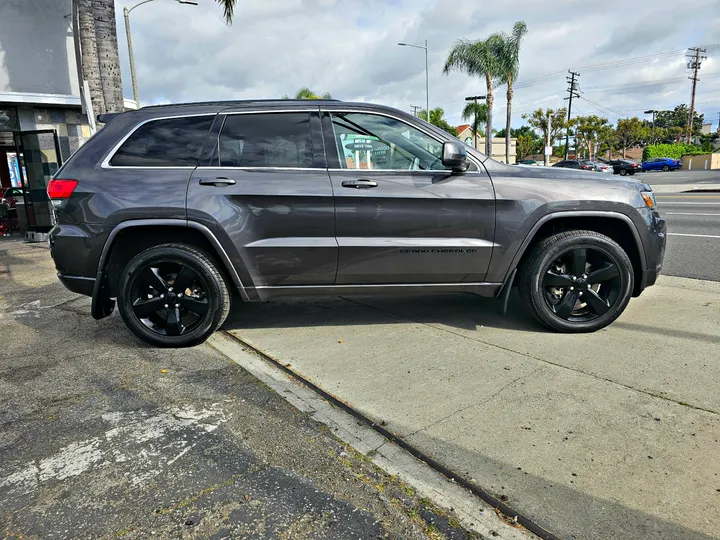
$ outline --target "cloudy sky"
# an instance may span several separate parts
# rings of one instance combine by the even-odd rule
[[[238,0],[233,26],[225,26],[220,7],[212,0],[199,0],[199,6],[182,5],[173,0],[156,0],[131,12],[131,23],[141,100],[143,104],[185,101],[282,97],[304,86],[346,101],[371,101],[409,110],[411,105],[425,105],[425,75],[424,50],[397,46],[397,42],[429,42],[430,107],[443,106],[449,123],[460,125],[465,96],[485,93],[485,82],[459,73],[443,76],[442,69],[449,50],[456,39],[478,39],[499,31],[510,31],[515,20],[524,20],[529,28],[520,55],[520,75],[513,108],[515,126],[522,124],[521,114],[539,108],[565,106],[566,69],[580,71],[581,99],[573,101],[573,114],[600,114],[615,122],[618,117],[641,116],[646,108],[662,109],[689,102],[691,89],[684,52],[687,47],[709,45],[698,85],[697,108],[716,129],[720,110],[720,0],[693,0],[691,13],[676,0],[502,0],[487,2],[435,0]],[[138,0],[116,0],[119,40],[126,97],[132,96],[122,10]],[[495,124],[504,123],[505,107],[504,88],[496,90]],[[622,66],[597,70],[597,66],[611,64],[622,62]]]

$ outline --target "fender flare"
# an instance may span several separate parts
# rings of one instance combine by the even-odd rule
[[[121,222],[111,230],[103,246],[97,268],[97,273],[93,290],[91,313],[94,319],[98,319],[108,316],[114,310],[114,301],[109,296],[105,268],[114,240],[120,232],[132,227],[149,226],[169,226],[190,228],[200,231],[212,245],[216,253],[224,265],[235,286],[238,290],[244,302],[249,300],[245,287],[240,278],[225,249],[209,228],[197,222],[181,219],[140,219]]]
[[[606,211],[563,211],[548,214],[539,219],[528,233],[512,260],[502,282],[506,283],[513,271],[517,269],[519,263],[527,248],[539,229],[546,223],[552,220],[570,217],[602,217],[620,220],[626,223],[629,227],[631,231],[640,255],[640,260],[642,272],[646,270],[647,263],[645,259],[645,252],[643,243],[634,222],[626,215],[618,212]]]

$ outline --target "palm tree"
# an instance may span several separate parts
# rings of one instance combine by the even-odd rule
[[[82,70],[82,77],[88,84],[90,100],[95,114],[124,111],[124,104],[116,30],[115,7],[115,0],[73,0],[73,15],[80,47],[80,62]],[[216,0],[221,7],[227,24],[231,25],[237,0]]]
[[[498,51],[499,55],[500,75],[502,82],[507,85],[507,91],[506,95],[507,101],[506,120],[505,145],[506,163],[510,163],[511,123],[513,92],[513,85],[518,76],[519,68],[519,52],[521,39],[527,32],[527,26],[524,21],[519,21],[514,24],[512,33],[508,36],[502,33],[503,45]]]
[[[470,121],[472,122],[472,129],[474,133],[475,143],[475,148],[477,148],[477,135],[482,126],[486,124],[488,115],[488,105],[475,102],[468,102],[463,110],[462,115],[463,120]]]
[[[317,94],[308,88],[304,87],[298,91],[293,99],[302,100],[325,99],[332,99],[331,93],[325,93],[321,95],[323,96]],[[290,99],[289,95],[284,95],[282,99]]]
[[[486,154],[492,157],[492,113],[494,101],[493,91],[497,78],[500,73],[499,56],[498,52],[503,48],[504,40],[500,34],[494,34],[484,40],[460,40],[456,41],[449,53],[443,71],[446,75],[454,70],[462,71],[471,76],[485,77],[486,86],[487,118],[486,125]]]

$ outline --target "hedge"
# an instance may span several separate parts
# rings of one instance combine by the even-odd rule
[[[645,146],[643,150],[642,161],[646,161],[650,159],[664,157],[662,158],[680,159],[685,155],[698,155],[708,153],[703,151],[700,146],[691,144],[677,143],[679,144],[667,144],[651,145]]]

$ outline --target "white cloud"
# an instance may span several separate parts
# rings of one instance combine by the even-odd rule
[[[159,0],[132,11],[131,20],[141,100],[145,104],[157,102],[281,97],[305,85],[318,92],[330,92],[339,99],[373,101],[408,110],[410,105],[425,105],[424,51],[396,45],[400,42],[429,42],[430,106],[443,106],[450,123],[459,124],[465,95],[485,94],[484,81],[456,73],[445,76],[441,71],[450,46],[459,38],[478,39],[498,30],[509,32],[514,21],[524,19],[530,29],[522,45],[520,83],[573,68],[651,55],[720,41],[720,1],[696,0],[691,14],[683,12],[674,0],[637,0],[632,3],[620,0],[508,0],[491,4],[445,0],[239,0],[232,27],[225,26],[220,7],[213,1],[203,0],[195,7]],[[617,117],[639,115],[647,108],[667,108],[690,100],[690,88],[682,52],[672,56],[607,70],[581,72],[580,87],[589,93],[572,105],[578,113]],[[566,85],[564,74],[553,79],[515,90],[514,125],[522,123],[521,114],[541,106],[557,108],[565,105]],[[703,65],[697,99],[699,111],[716,120],[720,105],[720,46],[705,53],[710,57]],[[125,93],[132,95],[121,11],[136,0],[116,0]],[[496,93],[495,127],[504,120],[504,87]]]

